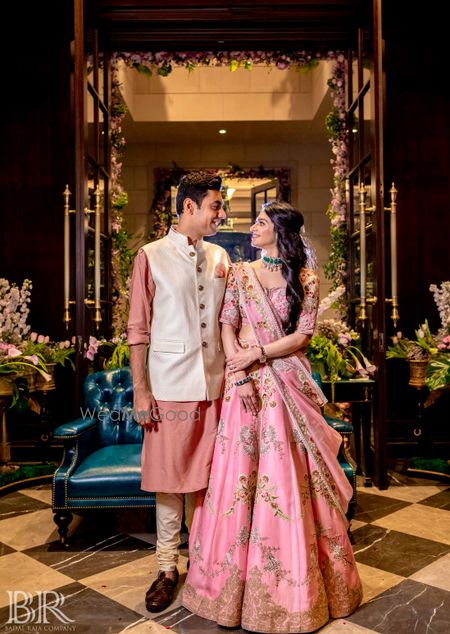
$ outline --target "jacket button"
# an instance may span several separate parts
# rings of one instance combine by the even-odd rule
[[[205,341],[203,341],[202,344],[202,346],[206,348],[207,346],[208,348],[208,343]]]
[[[205,308],[205,304],[201,303],[199,306],[199,308],[203,310]],[[204,287],[199,287],[199,290],[202,290],[203,288]]]
[[[204,286],[203,285],[199,285],[198,288],[199,291],[203,291],[204,290]]]
[[[195,252],[189,252],[189,255],[193,257],[196,255]]]
[[[197,266],[197,272],[201,272],[202,271],[202,267],[201,266]]]
[[[202,328],[206,328],[206,323],[204,322],[202,322],[201,325]]]

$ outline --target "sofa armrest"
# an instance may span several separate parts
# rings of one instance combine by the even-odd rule
[[[97,419],[93,418],[82,419],[84,418],[79,418],[59,426],[55,430],[53,435],[55,440],[75,440],[88,431],[96,428],[98,423]]]

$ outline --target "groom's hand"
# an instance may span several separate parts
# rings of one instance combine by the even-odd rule
[[[152,393],[147,389],[143,390],[137,390],[134,395],[134,409],[136,422],[143,427],[151,432],[154,428],[157,431],[160,420],[159,412],[157,403]]]

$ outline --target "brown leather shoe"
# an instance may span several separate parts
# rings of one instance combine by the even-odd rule
[[[178,570],[175,568],[175,581],[166,576],[164,571],[159,572],[156,580],[152,584],[146,594],[145,601],[147,610],[151,612],[159,612],[165,609],[172,603],[175,590],[178,582],[179,576]]]

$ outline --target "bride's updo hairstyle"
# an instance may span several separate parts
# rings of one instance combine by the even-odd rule
[[[304,295],[304,291],[300,279],[300,271],[306,266],[307,256],[302,238],[300,233],[304,223],[303,215],[300,211],[287,202],[274,201],[263,204],[262,209],[270,219],[274,226],[279,256],[282,260],[281,272],[287,283],[286,294],[289,307],[288,323],[286,327],[286,334],[290,334],[295,331],[298,318],[301,312]]]

